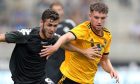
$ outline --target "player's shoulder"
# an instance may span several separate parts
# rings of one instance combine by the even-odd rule
[[[28,28],[31,29],[31,34],[35,34],[39,32],[40,31],[40,27],[36,27],[32,28]]]
[[[80,22],[79,26],[82,26],[90,28],[90,24],[91,26],[90,21],[85,21],[81,23]]]
[[[76,29],[81,30],[86,30],[90,29],[87,22],[83,22],[79,24],[72,29],[74,30]]]
[[[108,38],[112,38],[112,35],[108,28],[103,28],[104,33]]]
[[[108,28],[105,28],[104,26],[103,31],[109,34],[111,34],[111,33]]]
[[[76,25],[76,24],[73,20],[69,19],[65,19],[64,22],[64,23],[72,25],[74,28]]]
[[[80,28],[85,30],[86,28],[86,30],[91,28],[91,25],[89,21],[86,21],[82,23],[77,26],[77,27],[81,27]]]
[[[22,28],[24,29],[16,30],[19,32],[23,34],[24,35],[29,35],[32,30],[31,28]]]
[[[39,29],[39,27],[34,27],[36,28],[25,28],[18,30],[16,30],[24,35],[27,35],[34,34],[38,32],[39,32],[40,27]]]

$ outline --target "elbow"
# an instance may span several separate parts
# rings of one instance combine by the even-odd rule
[[[65,38],[65,43],[66,43],[70,42],[73,38],[74,37],[70,34],[72,33],[68,33],[64,35],[63,34],[63,38]]]
[[[4,34],[0,34],[0,42],[4,42],[5,40],[5,35]]]

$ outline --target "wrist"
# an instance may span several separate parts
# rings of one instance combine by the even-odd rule
[[[54,51],[57,51],[59,47],[55,45],[53,47]]]
[[[113,72],[115,70],[112,68],[111,67],[110,72]]]
[[[85,56],[86,56],[86,51],[84,50],[80,52],[82,53],[81,54]]]

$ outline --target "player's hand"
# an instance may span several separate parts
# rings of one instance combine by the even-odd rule
[[[43,48],[40,53],[39,53],[41,57],[46,57],[47,58],[53,54],[56,50],[54,46],[50,45],[48,46],[43,46]]]
[[[100,50],[97,46],[93,46],[93,47],[83,50],[83,55],[90,59],[95,59],[95,57],[97,57],[101,58],[103,56],[100,54]]]
[[[115,70],[111,70],[110,73],[111,78],[115,78],[116,79],[116,83],[119,83],[119,78],[118,74]]]

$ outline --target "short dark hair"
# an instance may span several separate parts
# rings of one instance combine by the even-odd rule
[[[59,19],[59,14],[51,9],[48,9],[44,11],[41,18],[43,21],[44,23],[46,19],[49,19],[54,20],[54,21]]]
[[[52,7],[56,5],[58,6],[61,6],[63,9],[63,5],[58,1],[54,2],[50,4],[50,9],[54,8]]]
[[[96,3],[90,5],[90,12],[97,11],[100,13],[102,13],[107,14],[108,12],[108,6],[104,3],[100,2],[96,2]]]

